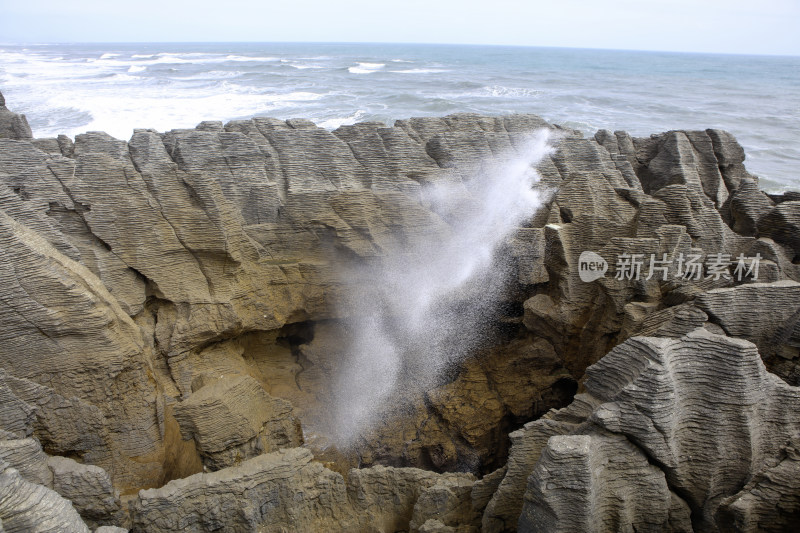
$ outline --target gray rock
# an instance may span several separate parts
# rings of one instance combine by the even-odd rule
[[[16,114],[7,109],[5,105],[5,100],[0,92],[0,139],[32,139],[32,133],[27,121],[25,115]]]
[[[522,512],[528,480],[551,436],[568,434],[587,419],[596,403],[594,399],[585,395],[577,395],[571,405],[558,411],[551,411],[538,420],[526,424],[523,429],[517,430],[509,435],[512,443],[505,474],[496,491],[492,496],[482,516],[482,531],[489,533],[512,531],[516,531],[519,518]]]
[[[732,227],[738,234],[756,236],[758,232],[758,222],[763,216],[771,211],[774,206],[774,202],[764,193],[759,190],[756,183],[751,179],[745,178],[740,181],[739,186],[731,197],[730,206],[733,224]]]
[[[783,244],[794,251],[795,257],[800,256],[800,201],[787,201],[778,204],[769,212],[763,215],[758,221],[758,229],[759,235],[769,237],[779,243]]]
[[[513,443],[506,475],[483,515],[483,531],[512,531],[517,526],[508,521],[518,515],[520,485],[524,484],[524,506],[519,523],[520,530],[555,531],[626,529],[666,531],[717,530],[718,519],[744,525],[758,523],[778,529],[784,518],[769,511],[771,498],[792,488],[793,452],[784,445],[800,429],[797,407],[800,391],[767,372],[754,344],[698,329],[680,338],[633,338],[623,343],[586,371],[586,394],[578,395],[570,407],[554,412],[512,435]],[[787,500],[788,513],[794,512],[794,500]],[[759,483],[766,484],[764,494],[758,492]],[[765,474],[776,468],[774,477]]]
[[[634,338],[620,345],[587,371],[586,390],[605,403],[596,409],[590,420],[594,424],[627,437],[664,471],[669,487],[683,498],[692,510],[696,527],[713,527],[714,515],[722,499],[737,492],[748,479],[776,458],[785,442],[800,429],[796,405],[800,404],[800,392],[766,371],[755,346],[749,342],[716,335],[699,329],[680,339]],[[723,471],[724,475],[714,476],[710,473]],[[726,387],[716,387],[714,383],[725,383]]]
[[[72,158],[74,154],[74,141],[65,135],[60,135],[56,138],[62,155],[68,158]]]
[[[0,461],[5,461],[10,467],[15,468],[26,481],[44,486],[53,489],[53,476],[47,465],[48,456],[43,451],[38,441],[32,438],[4,440],[0,435]]]
[[[508,243],[510,284],[500,330],[511,335],[479,360],[466,361],[460,372],[396,419],[387,419],[373,435],[365,435],[347,460],[442,468],[499,466],[506,445],[505,430],[569,399],[585,370],[625,340],[626,365],[605,364],[606,381],[594,374],[570,408],[552,412],[513,433],[508,467],[477,483],[404,469],[357,471],[346,485],[324,469],[317,474],[336,486],[328,500],[298,502],[313,509],[301,529],[378,528],[468,530],[476,526],[472,512],[486,507],[481,526],[488,531],[516,529],[529,479],[551,436],[586,436],[599,444],[584,454],[562,458],[574,474],[594,486],[598,503],[621,493],[611,474],[581,469],[606,458],[620,458],[620,472],[641,473],[642,494],[657,495],[657,512],[649,523],[637,498],[595,512],[598,525],[630,511],[628,522],[647,528],[681,529],[687,504],[704,528],[723,515],[745,525],[780,523],[763,510],[774,500],[757,492],[792,490],[784,474],[793,468],[770,447],[746,469],[725,453],[693,469],[659,462],[669,493],[639,454],[706,453],[704,441],[687,430],[680,409],[714,410],[707,397],[729,395],[734,403],[751,406],[737,386],[792,395],[723,362],[700,366],[728,350],[752,368],[752,352],[723,341],[683,337],[697,327],[754,341],[769,368],[790,383],[800,383],[799,356],[792,291],[778,284],[787,279],[799,280],[795,195],[764,196],[743,166],[744,153],[732,135],[717,130],[669,132],[647,138],[599,131],[592,139],[526,114],[492,118],[471,114],[347,126],[330,133],[306,120],[257,118],[164,133],[138,129],[128,143],[94,131],[71,139],[20,139],[20,118],[7,111],[15,138],[0,138],[0,292],[6,296],[0,309],[0,429],[18,461],[33,469],[33,437],[50,453],[78,458],[107,472],[118,490],[156,486],[202,469],[234,465],[254,455],[300,442],[289,399],[301,415],[322,417],[346,334],[339,300],[355,288],[346,267],[448,235],[449,223],[421,200],[424,187],[443,181],[459,187],[469,197],[469,173],[491,169],[502,159],[519,154],[530,131],[544,126],[560,136],[560,148],[538,165],[548,196],[543,208]],[[292,481],[278,481],[251,498],[244,487],[254,472],[233,468],[199,478],[157,500],[159,511],[141,511],[142,522],[165,520],[165,528],[257,528],[292,528],[288,503],[262,521],[261,505],[277,491],[288,498]],[[735,285],[732,280],[616,280],[615,254],[739,254],[763,256],[763,276],[775,286]],[[658,448],[635,423],[612,428],[620,399],[598,395],[626,366],[642,372],[643,385],[678,424],[674,440]],[[578,277],[577,260],[583,250],[599,252],[613,264],[606,278],[587,284]],[[671,377],[658,368],[674,368],[673,359],[725,388],[711,394],[702,378]],[[723,410],[717,415],[737,431],[730,447],[745,454],[737,414]],[[788,414],[781,423],[761,422],[770,443],[795,422]],[[212,514],[202,515],[200,479],[213,481]],[[741,486],[702,485],[718,467]],[[261,469],[299,471],[307,467],[285,457]],[[662,338],[631,350],[629,337],[643,334]],[[594,500],[563,495],[564,506],[578,508]],[[774,468],[776,483],[747,484]],[[625,436],[637,448],[632,451],[604,432]],[[711,442],[723,442],[727,435],[698,433]],[[546,487],[531,502],[550,502]],[[738,493],[746,507],[726,502]],[[178,524],[184,505],[192,517]],[[642,399],[637,409],[655,409]]]
[[[237,464],[252,457],[279,449],[299,446],[303,442],[300,422],[293,416],[291,404],[285,400],[273,398],[251,376],[231,376],[216,379],[210,384],[203,387],[175,406],[174,416],[180,425],[184,439],[194,439],[207,467],[213,471]]]
[[[670,307],[648,314],[639,320],[632,320],[631,331],[624,332],[625,338],[636,336],[650,336],[679,338],[696,329],[703,326],[709,318],[704,311],[689,303]]]
[[[17,438],[23,438],[32,434],[36,416],[37,408],[33,406],[17,397],[11,389],[5,382],[6,373],[0,369],[0,429],[13,435]]]
[[[35,146],[42,151],[50,155],[62,156],[62,154],[60,146],[58,140],[55,138],[39,138],[31,140],[31,144]]]
[[[55,456],[47,458],[47,465],[52,472],[53,489],[66,499],[70,500],[75,508],[87,524],[92,527],[112,521],[117,523],[123,519],[120,501],[107,472],[98,466],[80,464],[69,458]]]
[[[52,490],[40,485],[27,481],[13,468],[0,459],[0,520],[6,533],[89,533],[89,529],[69,502]]]
[[[0,364],[9,376],[2,379],[17,397],[26,403],[40,408],[34,433],[49,451],[66,455],[76,453],[119,474],[119,481],[136,477],[138,483],[150,467],[126,458],[145,456],[158,450],[160,433],[156,420],[155,389],[146,377],[144,347],[140,331],[97,277],[82,266],[60,253],[38,234],[0,211],[0,281],[7,303],[0,308],[0,317],[5,325],[0,336]],[[115,415],[106,418],[104,410]]]
[[[729,194],[722,177],[714,151],[712,140],[704,131],[674,131],[665,133],[658,137],[656,154],[648,163],[645,171],[640,171],[644,191],[651,194],[669,185],[682,185],[706,196],[718,207],[726,201]]]
[[[57,393],[52,389],[38,384],[31,380],[13,377],[0,369],[0,378],[17,399],[24,401],[26,405],[35,406],[33,411],[36,415],[31,424],[34,436],[41,441],[50,453],[76,454],[98,461],[109,460],[107,421],[99,408],[75,397],[67,398]]]
[[[310,451],[297,448],[259,456],[244,462],[240,465],[209,474],[197,474],[184,479],[173,481],[160,488],[140,491],[138,499],[132,505],[132,530],[156,533],[186,531],[216,531],[222,529],[233,532],[242,532],[259,530],[276,531],[288,526],[296,530],[319,531],[336,528],[345,530],[354,523],[349,511],[343,477],[312,461]]]
[[[749,340],[757,345],[760,353],[768,368],[788,382],[794,385],[800,384],[800,296],[800,283],[788,280],[783,280],[772,283],[751,283],[731,288],[715,289],[700,295],[697,299],[696,305],[708,314],[710,321],[718,325],[730,336]]]
[[[435,519],[428,519],[417,531],[420,533],[456,533],[457,529],[446,525],[440,521]]]
[[[473,508],[482,514],[484,510],[507,473],[507,466],[504,466],[491,473],[486,475],[481,479],[475,482],[472,488],[471,497]]]
[[[518,526],[520,531],[601,533],[608,531],[648,531],[653,532],[692,531],[689,508],[684,504],[673,513],[673,497],[662,471],[650,464],[644,454],[620,435],[593,435],[552,436],[528,481],[524,505]]]
[[[477,515],[471,504],[471,493],[474,477],[470,474],[438,474],[413,468],[397,468],[376,466],[368,469],[354,469],[349,472],[347,486],[348,495],[361,529],[366,530],[392,531],[421,528],[431,515],[447,526],[465,526],[476,525]]]
[[[722,502],[715,518],[721,530],[739,531],[747,533],[789,531],[795,528],[800,520],[800,457],[798,446],[800,442],[797,437],[783,450],[779,464],[768,467],[754,476],[740,492]]]
[[[745,158],[745,154],[743,149],[736,140],[734,136],[728,132],[714,129],[707,129],[706,133],[712,141],[714,153],[716,157],[719,167],[729,191],[733,191],[739,188],[742,179],[747,178],[756,179],[747,172],[743,164]]]
[[[454,479],[444,477],[434,485],[422,489],[414,505],[412,516],[409,526],[410,531],[421,530],[428,520],[433,517],[447,527],[456,527],[462,530],[466,527],[473,526],[474,532],[478,530],[480,514],[473,507],[471,496],[474,480],[466,477]]]

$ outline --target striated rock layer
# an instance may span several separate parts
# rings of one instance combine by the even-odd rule
[[[600,130],[592,139],[529,115],[489,117],[466,114],[344,126],[330,133],[308,121],[256,118],[163,133],[137,129],[127,143],[99,132],[34,140],[24,117],[8,110],[0,96],[0,450],[0,531],[80,531],[114,525],[138,531],[251,531],[318,530],[375,531],[790,531],[800,520],[797,453],[800,371],[800,194],[766,195],[744,166],[744,152],[731,134],[718,130],[665,132],[645,139]],[[350,275],[358,267],[450,235],[450,222],[424,200],[423,188],[447,181],[470,195],[470,178],[519,153],[529,133],[541,127],[558,133],[558,148],[537,166],[550,200],[503,245],[510,274],[496,314],[486,318],[493,336],[440,382],[387,408],[379,424],[359,436],[351,450],[330,446],[330,403],[354,323],[348,299],[367,280]],[[585,282],[580,257],[589,250],[607,261],[607,271]]]

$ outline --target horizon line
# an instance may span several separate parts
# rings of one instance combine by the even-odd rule
[[[239,41],[168,41],[154,40],[150,41],[70,41],[0,42],[0,46],[42,46],[65,45],[154,45],[158,44],[171,45],[188,45],[241,44],[276,45],[304,44],[309,45],[386,45],[431,46],[477,47],[498,48],[527,48],[592,51],[624,52],[659,53],[695,55],[707,55],[761,57],[792,58],[800,57],[800,53],[763,53],[673,50],[637,48],[616,48],[554,45],[475,43],[462,43],[383,41],[254,41],[247,40]]]

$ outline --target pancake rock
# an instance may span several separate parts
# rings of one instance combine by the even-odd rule
[[[222,377],[203,388],[175,406],[175,417],[187,439],[194,438],[205,465],[212,471],[236,464],[246,459],[281,448],[295,447],[302,444],[302,433],[299,423],[292,414],[292,405],[287,401],[270,397],[261,387],[256,380],[248,376],[239,376],[231,378]]]
[[[643,139],[604,130],[589,138],[531,115],[488,117],[471,114],[349,125],[330,132],[302,119],[253,118],[165,132],[137,129],[127,142],[96,131],[70,138],[33,139],[24,118],[9,111],[0,97],[0,427],[0,458],[5,472],[0,489],[0,527],[14,531],[40,524],[43,531],[122,526],[136,531],[219,530],[547,531],[626,529],[661,531],[782,530],[797,516],[796,445],[800,352],[797,193],[766,195],[744,165],[745,153],[731,134],[718,130],[664,132]],[[543,128],[553,134],[555,149],[537,164],[542,205],[495,249],[496,300],[475,322],[446,323],[448,343],[481,332],[481,339],[437,376],[388,402],[367,402],[375,423],[357,430],[345,447],[338,441],[335,396],[342,386],[359,387],[344,375],[356,328],[363,328],[365,309],[354,304],[358,295],[387,281],[364,273],[392,259],[430,261],[421,251],[464,230],[454,213],[431,201],[430,191],[445,184],[459,206],[481,205],[474,176],[489,175],[511,159],[525,157],[530,133]],[[587,281],[586,252],[592,252],[594,278]],[[415,346],[424,361],[427,346]]]
[[[32,134],[31,129],[27,122],[26,116],[11,112],[5,105],[5,99],[0,92],[0,138],[17,139],[32,139]]]
[[[800,432],[800,419],[797,413],[800,391],[767,371],[753,343],[707,332],[702,327],[680,338],[635,337],[618,346],[587,371],[586,393],[576,397],[576,403],[526,426],[513,445],[507,473],[483,516],[484,531],[516,530],[510,522],[516,513],[510,501],[523,507],[518,526],[523,531],[605,531],[611,529],[654,531],[718,531],[722,523],[739,524],[734,530],[748,530],[782,531],[788,518],[798,511],[795,499],[789,496],[780,512],[773,512],[762,499],[777,498],[777,494],[793,494],[795,481],[788,474],[793,466],[793,454],[786,444]],[[763,493],[755,488],[758,484],[771,483]],[[520,469],[518,456],[528,461]]]
[[[286,528],[308,531],[338,530],[345,531],[380,531],[417,530],[423,517],[435,515],[446,524],[459,527],[473,525],[478,515],[472,508],[469,495],[474,478],[467,474],[439,474],[413,469],[398,469],[379,467],[351,471],[347,484],[342,476],[313,461],[310,451],[297,448],[258,456],[239,465],[209,474],[197,474],[186,479],[173,481],[161,488],[141,491],[133,507],[133,530],[153,532],[184,531],[213,531],[222,528],[231,531],[280,531]]]
[[[89,529],[81,519],[70,501],[60,496],[54,491],[38,484],[26,481],[17,470],[4,461],[0,460],[0,521],[5,532],[62,533],[90,533]]]

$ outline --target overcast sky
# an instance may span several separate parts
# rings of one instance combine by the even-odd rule
[[[269,1],[235,0],[212,1],[140,0],[129,2],[89,0],[0,0],[0,42],[261,41],[465,43],[734,53],[800,55],[800,0],[556,0],[544,1],[490,0],[298,0]]]

